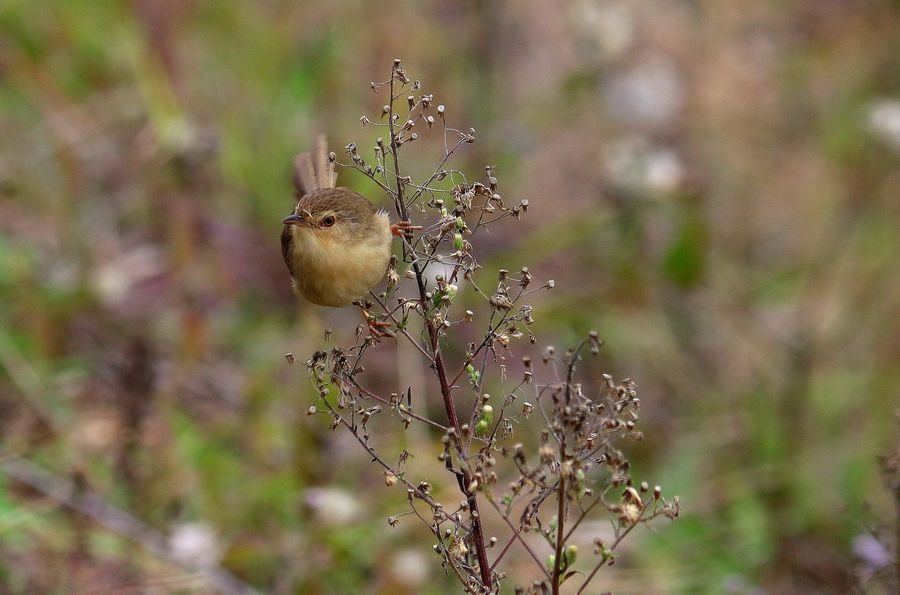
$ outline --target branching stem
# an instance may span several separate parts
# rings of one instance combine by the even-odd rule
[[[492,589],[491,569],[488,563],[486,550],[476,494],[468,489],[471,480],[468,470],[463,466],[462,473],[457,475],[458,484],[468,503],[472,522],[472,537],[476,550],[482,584],[488,590]],[[439,348],[440,334],[433,321],[426,316],[425,323],[434,356],[433,367],[438,378],[442,397],[449,424],[455,430],[458,437],[462,435],[450,385],[448,381],[443,357]],[[395,60],[390,81],[390,99],[388,117],[388,122],[390,137],[390,151],[393,164],[396,187],[396,210],[402,221],[409,221],[409,214],[404,195],[404,183],[400,173],[397,138],[394,123],[394,104],[395,98],[394,87],[401,61]],[[428,311],[427,292],[422,268],[414,261],[412,265],[416,279],[421,306],[424,312]],[[466,458],[457,440],[457,453],[462,464]],[[407,231],[407,239],[411,232]]]

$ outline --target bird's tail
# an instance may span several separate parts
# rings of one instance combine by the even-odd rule
[[[311,152],[298,153],[294,159],[294,174],[293,181],[299,197],[322,188],[334,188],[336,184],[336,175],[334,164],[329,160],[326,137],[320,134],[317,138],[315,150]]]

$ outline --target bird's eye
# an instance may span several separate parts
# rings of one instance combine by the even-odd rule
[[[331,215],[328,215],[322,219],[322,225],[325,227],[330,227],[334,225],[335,221],[335,217]]]

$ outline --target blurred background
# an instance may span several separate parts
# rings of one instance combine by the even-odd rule
[[[531,202],[522,223],[498,226],[475,247],[487,268],[529,266],[537,279],[555,278],[557,289],[535,298],[538,344],[568,345],[594,327],[607,344],[583,372],[583,382],[596,385],[602,372],[637,379],[645,440],[628,447],[635,477],[682,496],[683,519],[634,533],[614,567],[601,571],[595,593],[803,593],[888,592],[896,490],[882,476],[878,457],[896,447],[900,357],[900,4],[891,0],[817,0],[786,2],[655,0],[318,2],[202,0],[1,0],[0,5],[0,548],[0,591],[12,593],[202,592],[250,587],[270,593],[443,593],[457,590],[430,551],[430,534],[408,518],[392,530],[384,519],[406,508],[404,491],[385,488],[382,475],[350,439],[305,413],[313,398],[302,364],[332,326],[332,343],[349,343],[355,323],[347,314],[296,303],[279,250],[280,219],[292,209],[291,160],[321,129],[337,147],[354,140],[368,147],[377,131],[359,126],[360,115],[378,116],[382,102],[368,82],[387,79],[394,56],[447,108],[448,120],[480,137],[456,165],[477,174],[495,163],[504,196]],[[370,384],[388,392],[400,385],[425,386],[427,371],[404,365],[411,356],[386,341]],[[388,453],[438,440],[424,430],[402,432],[378,438]],[[430,171],[441,148],[427,136],[406,159],[413,174]],[[366,179],[345,171],[341,182],[384,202]],[[515,581],[534,579],[522,556],[509,558]],[[447,481],[437,467],[427,479]]]

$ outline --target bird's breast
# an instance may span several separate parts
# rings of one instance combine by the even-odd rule
[[[364,298],[370,289],[380,282],[386,271],[391,252],[391,235],[387,214],[378,214],[379,219],[383,218],[383,225],[379,224],[378,229],[384,229],[383,233],[369,234],[364,238],[339,238],[334,229],[320,230],[296,227],[292,227],[293,239],[290,247],[293,266],[292,275],[295,289],[306,299],[319,305],[334,307],[344,306]]]

